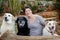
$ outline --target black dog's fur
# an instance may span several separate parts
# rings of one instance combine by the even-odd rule
[[[28,27],[27,19],[24,17],[18,17],[16,21],[17,25],[18,32],[17,35],[25,36],[29,36],[30,29]],[[23,27],[18,25],[22,22],[23,21],[25,21],[25,23]],[[19,21],[20,23],[18,23]]]

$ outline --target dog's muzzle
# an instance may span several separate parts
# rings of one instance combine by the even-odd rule
[[[5,17],[5,21],[8,21],[7,17]]]
[[[51,31],[46,30],[49,32],[53,35],[54,31],[55,33],[54,26],[50,27],[52,28],[49,27],[49,30]]]

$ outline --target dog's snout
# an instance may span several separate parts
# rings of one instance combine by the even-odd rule
[[[4,18],[7,19],[7,17]]]
[[[52,29],[54,29],[54,26],[52,26]]]
[[[7,18],[8,17],[5,17],[5,21],[8,21]]]

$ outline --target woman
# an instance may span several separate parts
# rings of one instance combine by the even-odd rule
[[[43,27],[45,24],[45,23],[44,19],[40,16],[32,14],[32,12],[30,8],[29,7],[25,7],[24,10],[23,10],[27,18],[28,22],[28,26],[30,29],[30,34],[28,35],[33,36],[42,36]]]

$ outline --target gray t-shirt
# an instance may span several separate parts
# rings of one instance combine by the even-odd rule
[[[44,19],[40,16],[37,15],[36,18],[33,23],[30,23],[29,19],[28,22],[28,26],[30,29],[30,34],[28,35],[33,36],[42,36],[43,26],[41,25],[45,25],[45,23]]]

